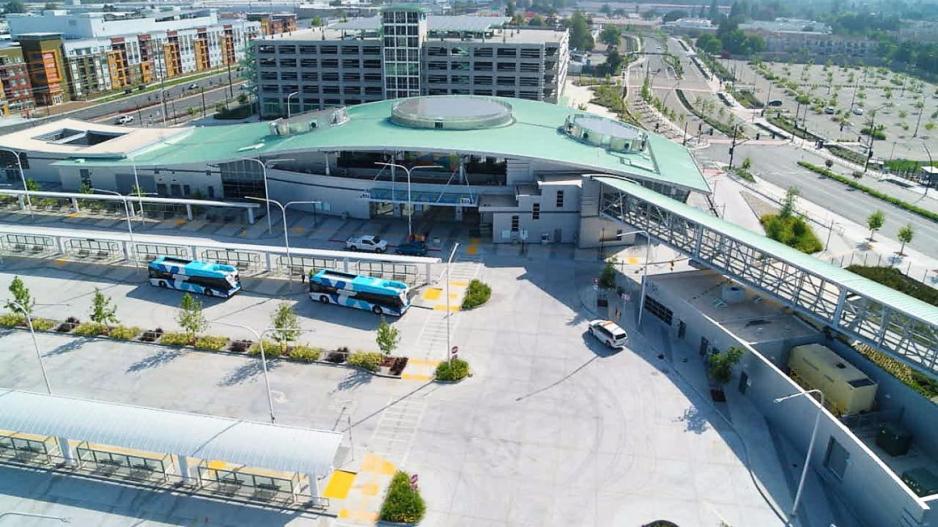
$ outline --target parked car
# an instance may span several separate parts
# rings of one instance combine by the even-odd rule
[[[610,347],[616,349],[624,348],[628,340],[628,337],[625,331],[619,326],[613,322],[608,320],[595,320],[590,322],[589,333],[601,342]]]
[[[863,115],[864,111],[863,108],[859,107],[854,107],[852,111],[855,115],[859,115],[857,116]]]
[[[783,105],[783,101],[779,99],[775,99],[767,102],[767,106],[772,107],[780,107]]]
[[[364,251],[378,253],[382,253],[386,252],[388,244],[386,240],[381,239],[377,236],[369,235],[363,235],[365,236],[351,237],[346,242],[346,249],[353,251]]]
[[[428,251],[426,243],[423,241],[411,241],[402,244],[397,247],[395,251],[396,254],[412,256],[425,256]]]
[[[825,114],[831,115],[835,113],[836,112],[835,108],[829,106],[824,109]]]
[[[197,90],[199,89],[199,85],[196,83],[192,83],[186,88],[189,90]]]
[[[122,115],[118,117],[117,117],[115,121],[116,124],[123,125],[128,124],[134,121],[134,116],[132,115]]]

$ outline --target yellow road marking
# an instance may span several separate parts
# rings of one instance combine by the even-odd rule
[[[467,250],[467,254],[472,255],[473,255],[477,254],[478,250],[478,246],[474,244],[468,246]]]
[[[347,519],[355,521],[374,522],[377,520],[378,516],[377,512],[373,512],[357,510],[340,509],[338,515],[339,519]]]
[[[67,214],[67,217],[72,218],[74,218],[80,216],[80,213],[78,212],[74,212]]]
[[[178,227],[187,223],[187,220],[181,219],[177,219],[175,222]]]
[[[438,360],[428,359],[410,358],[408,361],[408,365],[415,366],[426,366],[435,367],[441,362]]]
[[[451,305],[449,311],[452,312],[457,312],[461,310],[461,307],[457,305]],[[433,308],[436,311],[445,311],[447,310],[445,305],[438,305]]]
[[[626,258],[626,262],[630,265],[635,265],[639,262],[638,258],[631,256],[630,256]]]
[[[377,455],[371,453],[367,453],[362,463],[361,472],[368,472],[389,475],[393,475],[397,469],[394,464]]]
[[[451,286],[463,287],[467,287],[468,285],[468,281],[464,280],[452,280],[449,282]]]
[[[369,496],[376,496],[378,492],[379,488],[376,483],[369,483],[367,484],[361,485],[360,490],[362,494]]]
[[[430,288],[425,290],[422,296],[423,299],[429,301],[434,301],[439,299],[442,295],[442,289],[438,288]]]
[[[347,471],[338,470],[333,472],[323,493],[324,496],[333,499],[345,499],[348,495],[356,476],[356,473]]]
[[[61,265],[65,265],[69,262],[67,260],[59,258],[54,260],[54,263],[61,266]]]
[[[227,465],[225,462],[217,460],[210,460],[207,465],[209,469],[216,470],[226,469]]]
[[[434,377],[432,375],[420,374],[414,374],[404,373],[401,378],[404,380],[416,381],[425,382],[430,380]]]

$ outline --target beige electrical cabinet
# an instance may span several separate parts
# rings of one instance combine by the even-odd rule
[[[862,372],[830,349],[820,344],[807,344],[792,348],[789,360],[790,374],[799,384],[808,389],[817,388],[824,393],[826,405],[835,415],[850,415],[870,410],[873,406],[878,385]]]

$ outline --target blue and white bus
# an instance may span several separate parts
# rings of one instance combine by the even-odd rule
[[[346,273],[332,270],[322,270],[309,276],[309,294],[311,299],[326,304],[334,304],[371,311],[379,315],[401,316],[410,306],[410,289],[406,283],[402,282]]]
[[[230,265],[166,256],[160,256],[151,261],[148,265],[150,285],[166,288],[171,288],[194,293],[228,298],[241,290],[241,284],[237,268]]]

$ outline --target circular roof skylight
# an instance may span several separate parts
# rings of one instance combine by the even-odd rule
[[[471,130],[491,128],[509,124],[513,121],[511,105],[494,99],[477,96],[445,95],[408,98],[394,104],[392,111],[391,121],[398,125],[414,128],[446,129],[453,130]]]

